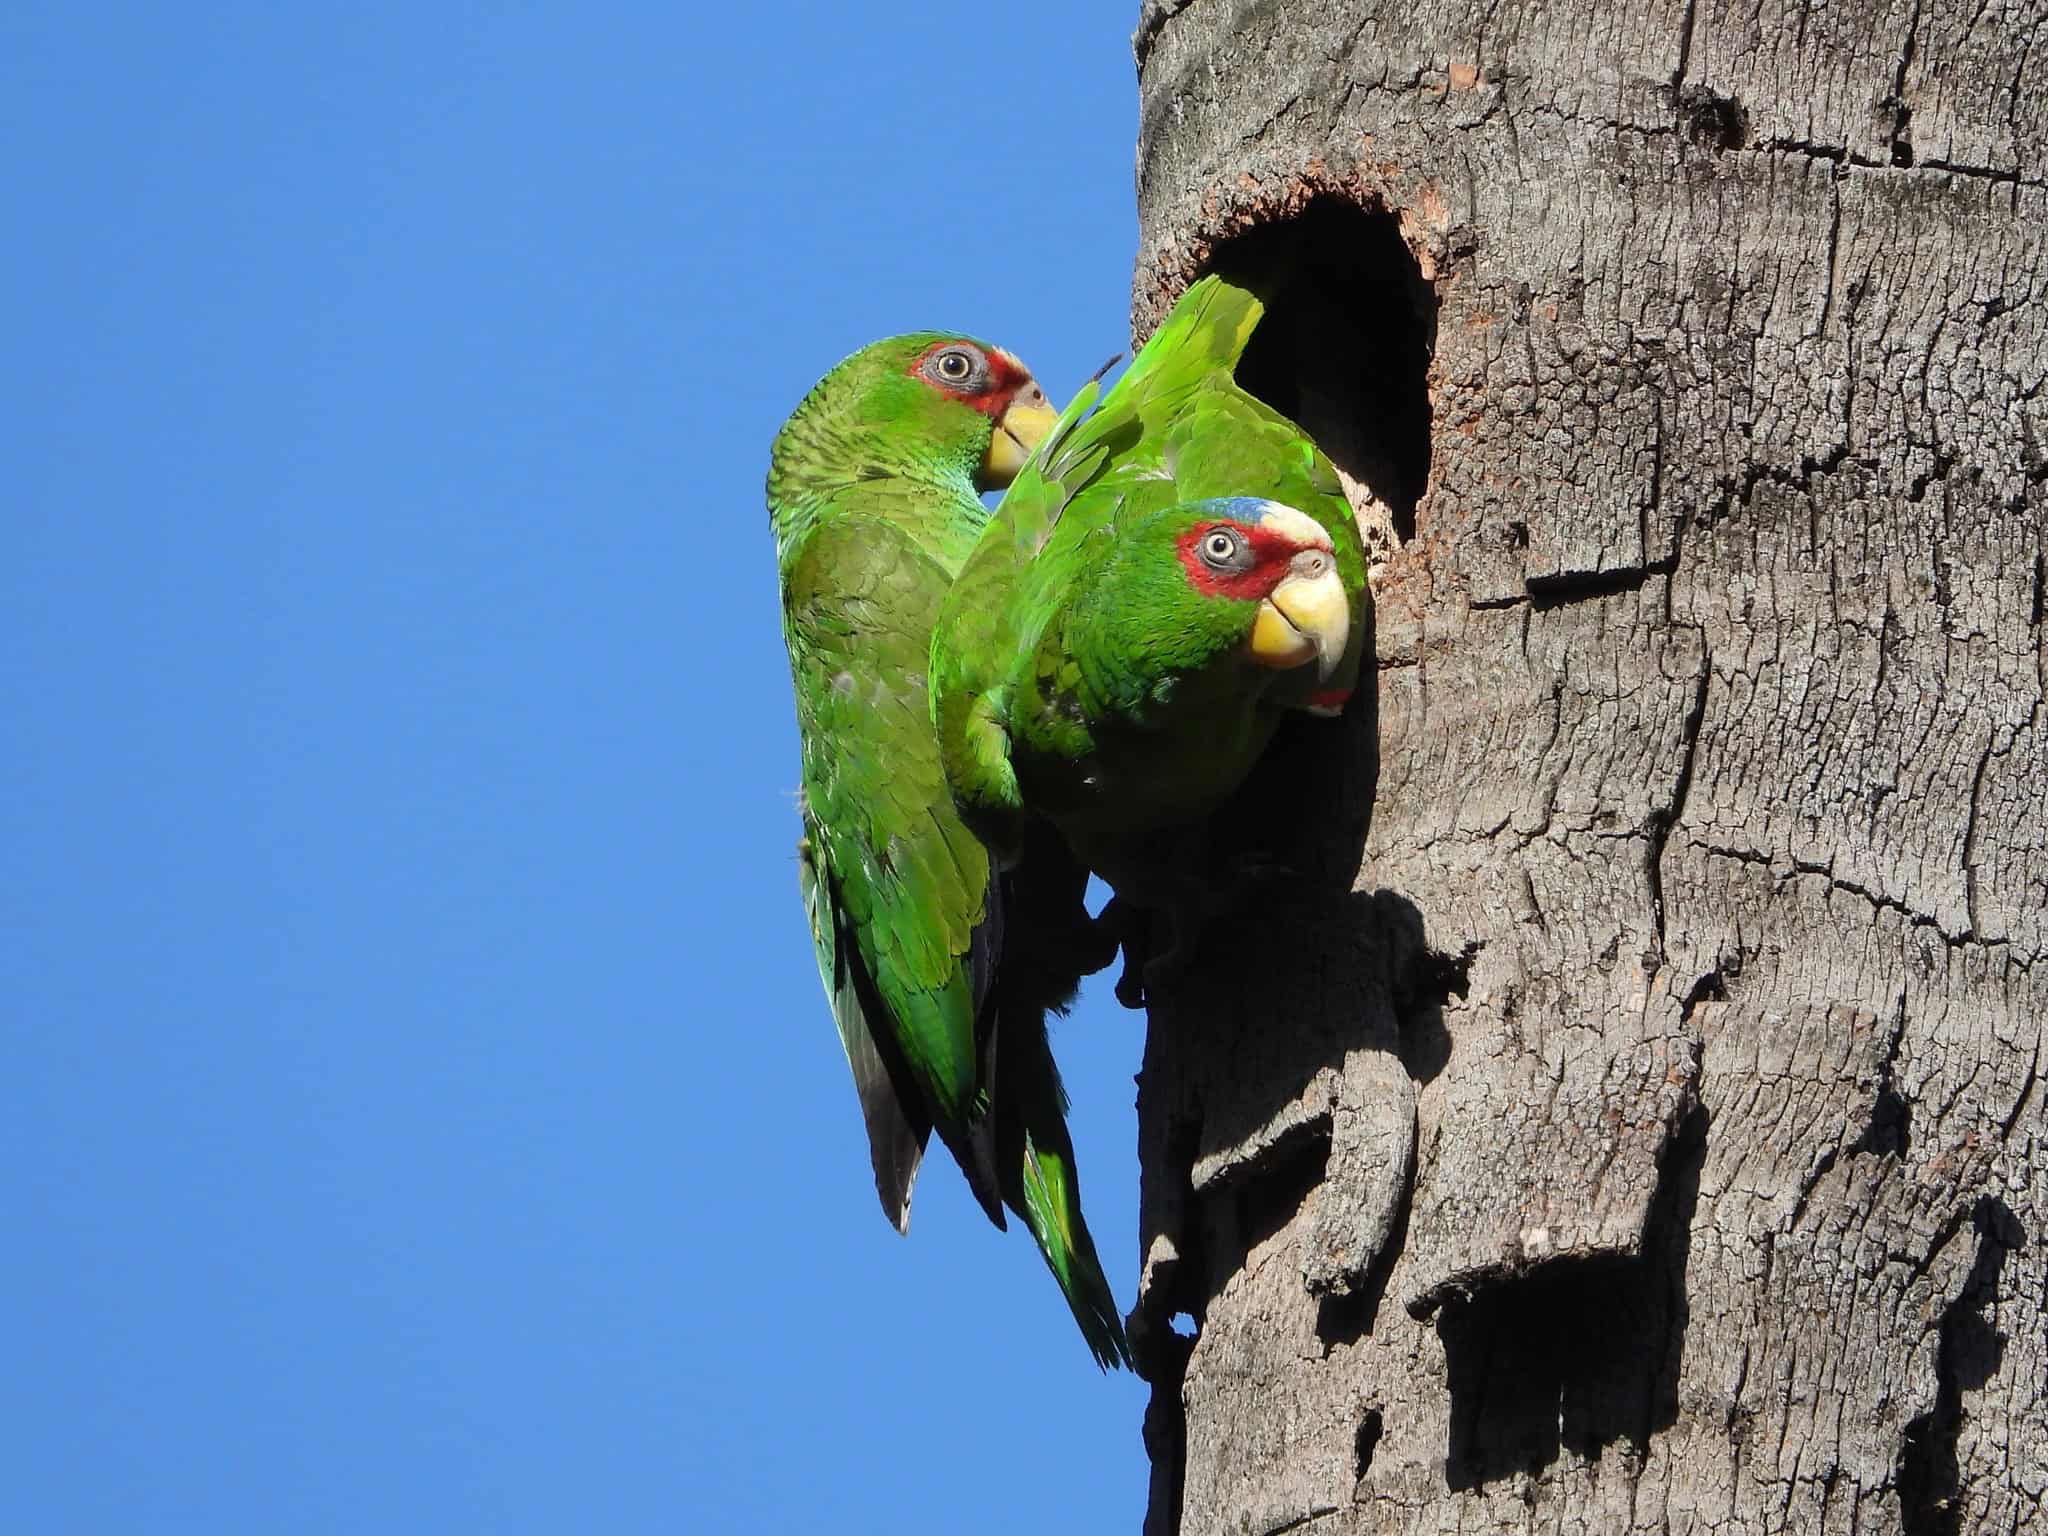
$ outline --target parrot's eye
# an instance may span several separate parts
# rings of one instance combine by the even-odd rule
[[[1235,560],[1240,546],[1238,538],[1227,530],[1213,530],[1203,538],[1201,547],[1202,557],[1207,564],[1220,568],[1228,567]]]
[[[986,369],[985,363],[975,352],[963,347],[949,347],[935,352],[927,362],[926,369],[930,377],[947,386],[962,387],[979,382]]]

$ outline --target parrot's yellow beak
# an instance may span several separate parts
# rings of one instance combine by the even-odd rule
[[[997,422],[977,477],[978,490],[1000,490],[1009,486],[1040,442],[1044,440],[1058,420],[1059,412],[1034,381],[1020,387]]]
[[[1328,679],[1343,658],[1349,638],[1349,607],[1331,552],[1312,548],[1295,555],[1293,570],[1260,604],[1249,643],[1250,656],[1259,664],[1278,669],[1294,668],[1317,658],[1320,678]]]

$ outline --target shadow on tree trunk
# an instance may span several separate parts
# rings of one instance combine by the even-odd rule
[[[1997,1299],[2000,1276],[2010,1252],[2026,1243],[2026,1232],[2005,1202],[1989,1195],[1978,1202],[1971,1215],[1978,1244],[1971,1268],[1958,1294],[1940,1317],[1936,1365],[1938,1387],[1935,1408],[1906,1425],[1896,1482],[1906,1536],[1960,1536],[1962,1513],[1957,1441],[1962,1422],[1962,1391],[1981,1387],[1997,1373],[2004,1356],[2005,1338],[1983,1314]]]

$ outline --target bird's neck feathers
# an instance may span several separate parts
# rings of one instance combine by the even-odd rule
[[[874,518],[901,527],[950,569],[957,569],[989,515],[974,489],[973,474],[985,444],[941,438],[869,397],[819,386],[777,434],[766,488],[780,562],[787,568],[813,527],[841,515]]]
[[[1185,694],[1193,680],[1216,669],[1219,662],[1232,672],[1239,670],[1229,655],[1241,648],[1257,609],[1257,600],[1196,593],[1174,561],[1154,559],[1139,571],[1101,582],[1078,607],[1077,622],[1069,643],[1084,657],[1084,671],[1106,696],[1101,702],[1116,711],[1141,717]],[[1210,679],[1230,689],[1232,685],[1220,676]]]

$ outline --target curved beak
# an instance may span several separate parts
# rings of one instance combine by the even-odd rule
[[[977,477],[978,490],[1000,490],[1010,485],[1041,441],[1048,435],[1058,420],[1059,412],[1034,380],[1019,387],[997,421]]]
[[[1316,658],[1321,679],[1329,678],[1343,658],[1349,638],[1349,606],[1332,557],[1326,551],[1310,550],[1296,556],[1294,573],[1285,578],[1259,606],[1249,644],[1250,656],[1259,664],[1278,669],[1294,668]]]

